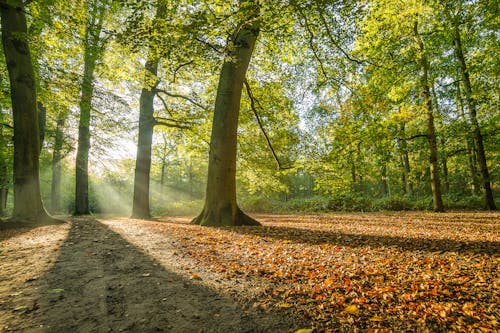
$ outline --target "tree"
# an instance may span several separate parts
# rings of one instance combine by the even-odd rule
[[[467,107],[469,111],[469,118],[473,133],[478,162],[479,163],[486,206],[491,210],[496,210],[496,207],[492,192],[490,178],[483,141],[483,137],[480,128],[477,117],[476,104],[473,97],[472,87],[462,45],[462,40],[460,31],[459,18],[454,16],[452,19],[453,38],[453,42],[455,54],[459,66],[465,93],[465,99]]]
[[[440,212],[444,211],[444,207],[442,198],[439,171],[437,143],[434,120],[434,114],[432,101],[431,88],[429,80],[429,65],[424,44],[418,30],[418,21],[415,20],[413,30],[415,41],[417,45],[417,60],[420,66],[421,74],[420,81],[420,85],[424,108],[427,120],[427,136],[429,148],[429,161],[430,165],[431,187],[433,199],[433,209]]]
[[[139,127],[134,183],[133,205],[132,210],[132,217],[137,218],[150,218],[150,180],[151,158],[151,148],[155,123],[154,110],[154,105],[155,89],[158,82],[157,73],[158,75],[158,67],[160,59],[158,53],[150,46],[145,66],[145,72],[144,85],[142,89],[140,98]],[[159,0],[155,20],[156,22],[164,16],[166,8]]]
[[[259,32],[259,14],[260,10],[258,2],[251,0],[240,0],[238,12],[241,20],[226,49],[227,55],[220,73],[216,99],[210,146],[209,161],[205,205],[200,215],[190,223],[209,226],[259,225],[259,223],[242,212],[237,204],[236,195],[236,172],[237,134],[241,95],[247,71]]]
[[[89,0],[84,2],[88,9],[88,15],[85,29],[84,44],[84,70],[81,85],[80,110],[79,126],[78,145],[76,160],[76,172],[75,211],[75,215],[89,214],[89,195],[88,191],[89,185],[88,164],[90,145],[90,125],[92,104],[92,100],[94,92],[94,73],[98,61],[103,53],[106,40],[102,36],[102,31],[106,12],[108,4],[104,0],[104,3],[98,0]]]
[[[21,0],[5,1],[0,1],[2,36],[2,43],[9,74],[14,125],[14,207],[12,220],[34,223],[49,222],[53,220],[46,211],[41,200],[39,176],[39,160],[40,144],[35,77],[29,47],[27,40],[28,35],[24,4]]]

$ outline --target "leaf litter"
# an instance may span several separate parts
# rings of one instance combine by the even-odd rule
[[[149,226],[156,232],[160,231],[174,240],[179,252],[190,257],[199,265],[229,281],[252,280],[265,286],[256,305],[266,309],[290,309],[309,320],[314,330],[327,332],[359,330],[373,332],[395,331],[450,332],[498,332],[500,295],[498,267],[500,260],[499,213],[407,213],[376,214],[282,215],[256,215],[264,223],[262,227],[208,228],[178,223],[155,223]]]

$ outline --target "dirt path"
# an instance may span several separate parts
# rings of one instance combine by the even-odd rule
[[[197,279],[192,279],[178,271],[179,267],[190,263],[176,255],[174,248],[164,238],[161,254],[165,262],[160,263],[107,226],[93,219],[75,219],[71,224],[38,228],[2,241],[0,271],[0,332],[231,332],[290,332],[299,327],[290,317],[280,313],[272,313],[261,311],[218,292]],[[169,262],[177,264],[169,266]]]

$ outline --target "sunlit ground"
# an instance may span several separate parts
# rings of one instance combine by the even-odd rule
[[[64,309],[65,302],[88,302],[77,315],[95,312],[95,317],[81,318],[77,325],[87,325],[89,320],[108,315],[91,309],[93,303],[100,300],[79,300],[81,294],[71,297],[70,289],[91,279],[100,292],[107,288],[98,281],[125,281],[131,278],[155,276],[158,282],[164,274],[175,274],[175,278],[201,287],[203,291],[211,290],[222,297],[231,297],[253,309],[272,315],[269,322],[290,316],[304,328],[314,328],[320,331],[351,331],[354,327],[366,331],[431,331],[435,332],[464,331],[494,332],[498,330],[500,293],[498,271],[500,260],[500,214],[493,212],[455,212],[442,214],[413,212],[407,213],[330,214],[312,215],[254,215],[263,223],[263,227],[211,228],[189,225],[190,218],[162,218],[155,222],[129,219],[99,219],[101,223],[112,230],[96,236],[92,230],[74,229],[70,224],[38,228],[21,232],[1,231],[0,292],[0,322],[18,331],[38,325],[47,325],[47,317],[56,316],[57,307],[43,301],[48,290],[68,289],[66,296],[55,303]],[[128,288],[128,297],[143,305],[141,297],[154,297],[141,294],[141,288]],[[63,279],[58,275],[61,270],[80,275],[83,279]],[[72,255],[84,258],[83,267],[74,266]],[[150,266],[132,268],[135,261],[151,261]],[[152,295],[167,292],[159,285],[149,291]],[[106,256],[116,264],[117,269],[106,268]],[[128,263],[119,263],[128,256]],[[140,251],[124,254],[120,251]],[[124,302],[113,297],[113,302]],[[155,274],[152,269],[162,270]]]

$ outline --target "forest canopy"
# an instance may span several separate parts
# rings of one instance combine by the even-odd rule
[[[170,214],[199,215],[195,223],[220,224],[230,218],[243,224],[254,222],[242,212],[419,210],[472,209],[497,209],[500,176],[499,133],[500,114],[499,73],[499,4],[492,0],[461,1],[382,0],[360,1],[312,0],[167,1],[105,0],[0,0],[3,50],[0,54],[0,214],[18,216],[22,182],[32,165],[39,171],[39,192],[46,209],[52,214],[119,213],[143,218]],[[27,76],[31,70],[33,85],[16,78]],[[18,150],[29,141],[30,150]]]

